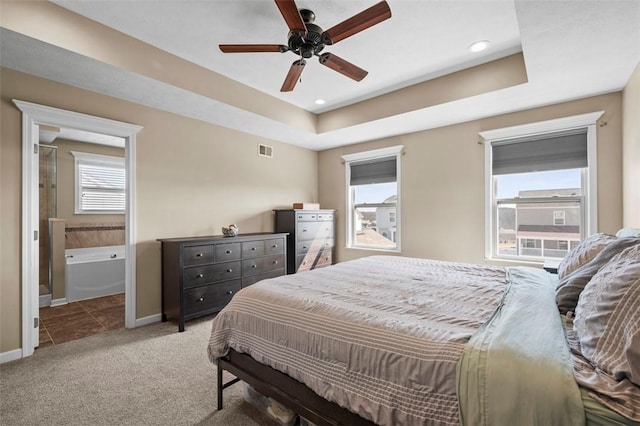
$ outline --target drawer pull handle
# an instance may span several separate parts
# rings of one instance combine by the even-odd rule
[[[257,266],[258,265],[254,264],[250,266],[253,268],[257,268]]]
[[[275,244],[271,247],[273,248],[277,248],[278,246],[279,245]]]
[[[200,302],[204,301],[204,299],[205,298],[201,297],[197,300]]]
[[[254,251],[256,250],[256,247],[252,247],[251,250]]]
[[[230,290],[226,292],[228,293],[226,294],[230,295],[234,293],[232,292],[234,291]]]
[[[227,250],[226,253],[226,254],[230,254],[233,252],[231,250]]]
[[[196,257],[201,258],[199,257],[203,257],[203,253],[198,253],[197,252]]]
[[[199,274],[198,274],[196,278],[202,278],[205,276],[201,273]]]
[[[303,229],[302,232],[307,232],[307,229]]]
[[[228,269],[227,270],[228,273],[230,273],[234,271],[230,268]]]
[[[303,249],[307,249],[308,247],[307,246],[303,246]]]

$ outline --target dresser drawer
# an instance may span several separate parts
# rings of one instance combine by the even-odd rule
[[[275,270],[267,273],[250,276],[242,279],[242,288],[244,288],[265,279],[278,277],[284,275],[284,268],[280,268],[282,269]]]
[[[297,254],[305,254],[308,252],[314,252],[322,250],[329,250],[334,247],[333,239],[318,239],[311,240],[305,240],[298,242],[297,247]]]
[[[305,240],[319,238],[333,238],[333,222],[302,222],[297,224],[297,233],[299,240]]]
[[[188,266],[211,263],[214,262],[214,245],[203,245],[201,246],[193,246],[185,247],[183,251],[183,257],[184,265]]]
[[[242,258],[249,258],[254,257],[261,256],[265,254],[265,245],[263,240],[258,240],[260,241],[256,241],[244,242],[242,244]]]
[[[241,243],[228,243],[226,244],[220,244],[215,246],[215,258],[216,262],[227,261],[239,260],[241,257]]]
[[[317,214],[315,213],[297,213],[297,220],[300,221],[317,221]]]
[[[279,269],[284,267],[285,260],[283,255],[273,255],[254,259],[243,260],[242,265],[242,272],[243,276],[247,276],[252,275],[259,274]]]
[[[333,222],[334,218],[334,214],[332,213],[318,213],[317,216],[317,220],[320,221],[329,221]]]
[[[191,315],[210,310],[221,309],[229,302],[235,293],[241,289],[241,279],[194,288],[184,292],[184,312],[186,316]]]
[[[296,267],[297,271],[304,271],[330,265],[332,264],[332,251],[322,251],[318,252],[308,253],[304,255],[298,255],[296,259]]]
[[[272,239],[270,240],[265,240],[264,244],[265,246],[265,254],[279,254],[284,252],[285,240],[283,239]]]
[[[241,277],[241,264],[240,260],[235,262],[227,262],[227,263],[196,267],[185,268],[183,272],[183,279],[184,287],[186,288],[198,286],[213,282],[237,278]]]

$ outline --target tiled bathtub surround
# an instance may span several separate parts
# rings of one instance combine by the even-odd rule
[[[124,223],[93,223],[91,224],[67,224],[66,231],[66,249],[94,247],[125,245],[125,227]]]

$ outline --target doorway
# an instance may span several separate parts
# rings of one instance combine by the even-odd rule
[[[135,125],[22,101],[14,100],[14,104],[22,111],[22,268],[21,272],[22,284],[22,357],[31,356],[39,343],[39,249],[40,235],[39,212],[39,131],[41,125],[73,129],[125,138],[126,193],[125,232],[125,327],[133,329],[136,325],[135,298],[136,294],[135,241],[135,147],[136,135],[143,127]]]

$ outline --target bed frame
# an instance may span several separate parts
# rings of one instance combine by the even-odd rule
[[[223,390],[241,380],[252,386],[262,395],[270,397],[316,425],[362,425],[373,426],[373,423],[338,405],[319,396],[304,384],[278,371],[256,361],[248,355],[231,350],[228,355],[217,359],[217,407],[220,411],[223,407]],[[223,383],[223,369],[237,377],[227,382]]]

